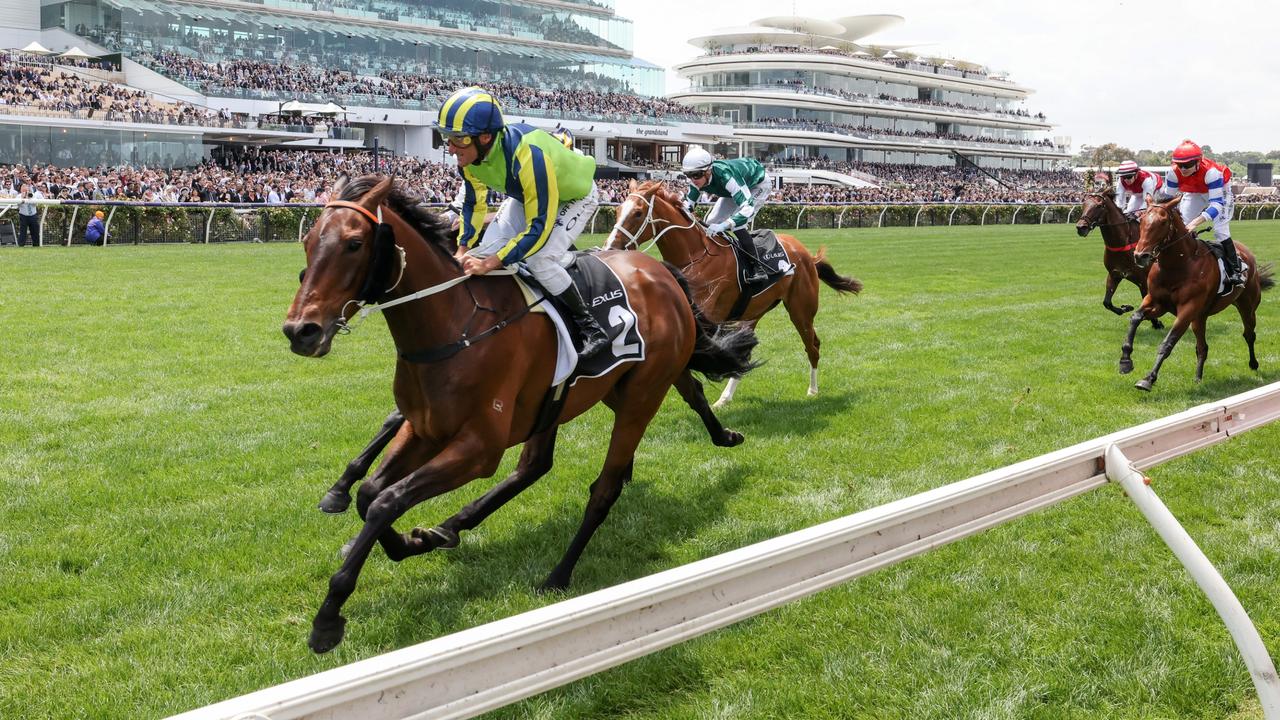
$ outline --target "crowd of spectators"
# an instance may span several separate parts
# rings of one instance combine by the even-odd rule
[[[920,139],[932,139],[971,143],[1008,145],[1052,150],[1056,147],[1050,139],[1037,140],[974,136],[957,133],[919,130],[910,131],[851,124],[827,122],[809,119],[779,118],[769,118],[745,124],[749,127],[761,127],[798,130],[807,130],[868,138],[880,136],[885,137],[904,137]]]
[[[609,117],[638,116],[654,119],[675,118],[711,121],[711,117],[675,101],[641,96],[626,92],[604,91],[574,85],[570,79],[545,77],[533,82],[441,77],[433,74],[386,71],[375,77],[308,65],[290,65],[254,60],[229,60],[210,62],[173,52],[162,52],[158,54],[138,56],[138,61],[215,96],[222,90],[250,89],[290,97],[305,94],[335,96],[369,96],[416,101],[428,106],[437,105],[454,90],[478,83],[497,95],[508,110],[542,110]]]
[[[62,116],[120,122],[124,121],[184,125],[225,125],[231,121],[229,113],[220,113],[185,103],[163,103],[145,92],[108,82],[94,80],[48,65],[36,65],[11,62],[0,67],[0,112]]]
[[[786,184],[774,196],[775,200],[790,202],[837,203],[854,202],[898,203],[917,202],[958,203],[979,202],[1078,203],[1084,186],[1081,176],[1069,170],[1033,171],[990,170],[997,180],[972,168],[938,167],[882,163],[835,163],[824,167],[839,172],[853,169],[877,179],[879,187],[861,188],[828,185]]]
[[[878,56],[863,50],[830,47],[816,48],[787,45],[759,45],[743,47],[731,46],[710,49],[705,55],[712,56],[746,53],[811,54],[830,55],[848,57],[858,60],[885,64],[899,68],[960,78],[990,80],[998,82],[1008,82],[1006,78],[991,74],[987,69],[965,62],[963,67],[945,61],[941,63],[923,62],[913,57],[904,57],[886,52]]]
[[[1012,117],[1022,117],[1044,120],[1046,116],[1042,113],[1033,114],[1022,108],[988,107],[936,100],[893,96],[885,93],[879,93],[874,99],[881,101],[996,114]],[[799,78],[788,80],[777,80],[773,83],[749,86],[733,86],[737,89],[744,87],[765,90],[783,89],[798,93],[824,95],[854,101],[866,101],[874,98],[869,94],[826,87],[816,87]]]
[[[407,24],[418,24],[491,33],[496,31],[509,35],[520,33],[537,36],[546,40],[599,47],[617,47],[582,27],[561,13],[495,2],[471,2],[465,8],[460,5],[450,7],[445,3],[436,2],[429,5],[392,0],[316,0],[310,4],[316,11],[355,10],[363,16]]]

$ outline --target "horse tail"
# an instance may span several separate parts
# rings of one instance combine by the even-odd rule
[[[831,264],[825,258],[825,246],[818,251],[814,258],[815,265],[820,279],[827,285],[841,294],[858,293],[863,289],[863,284],[857,279],[852,277],[839,275]]]
[[[739,377],[761,364],[751,360],[751,354],[759,341],[751,327],[718,326],[707,319],[693,298],[689,283],[680,270],[670,263],[663,261],[664,265],[678,283],[692,310],[696,324],[696,340],[694,350],[686,368],[701,374],[710,380],[717,381],[732,377]]]
[[[1274,276],[1274,267],[1272,263],[1259,266],[1258,273],[1261,290],[1265,291],[1275,286],[1276,282]]]

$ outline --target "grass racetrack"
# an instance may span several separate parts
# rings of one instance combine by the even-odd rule
[[[314,657],[304,642],[342,545],[358,529],[357,515],[325,516],[314,505],[391,409],[392,346],[384,322],[376,317],[342,337],[323,361],[293,356],[279,330],[304,260],[298,245],[3,248],[0,268],[0,718],[151,718],[182,711],[554,602],[533,592],[568,544],[603,456],[611,415],[601,406],[561,430],[554,471],[464,539],[459,549],[393,563],[375,550],[347,607],[348,638],[334,653]],[[769,362],[745,379],[722,420],[748,437],[739,449],[713,448],[696,416],[672,393],[639,449],[634,479],[582,558],[571,593],[589,592],[877,505],[1280,379],[1280,289],[1265,293],[1258,320],[1259,373],[1250,371],[1235,309],[1211,318],[1205,381],[1194,384],[1194,340],[1189,332],[1165,365],[1152,395],[1135,390],[1164,334],[1145,325],[1136,338],[1132,376],[1115,371],[1127,321],[1102,309],[1101,238],[1078,238],[1070,226],[1019,226],[798,232],[812,250],[824,244],[836,269],[867,284],[862,296],[840,298],[824,287],[816,326],[823,342],[820,396],[806,399],[807,361],[783,310],[764,318],[757,357]],[[1109,487],[729,628],[493,713],[499,718],[805,718],[1261,718],[1250,677],[1212,607],[1118,487]],[[1280,649],[1280,428],[1270,426],[1152,470],[1156,489],[1236,591],[1275,656]],[[484,479],[415,508],[398,527],[431,526],[490,487]],[[1234,233],[1265,262],[1280,261],[1280,223],[1241,222]],[[1137,290],[1126,282],[1115,302],[1137,304]]]

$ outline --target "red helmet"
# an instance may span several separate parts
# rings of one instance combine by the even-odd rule
[[[1172,155],[1172,160],[1174,164],[1184,164],[1199,161],[1202,157],[1202,152],[1200,146],[1188,139],[1187,139],[1177,146]]]

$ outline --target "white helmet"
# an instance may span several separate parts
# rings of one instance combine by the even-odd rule
[[[686,172],[708,169],[712,164],[714,159],[710,153],[700,146],[692,146],[685,155],[682,162],[682,172]]]

